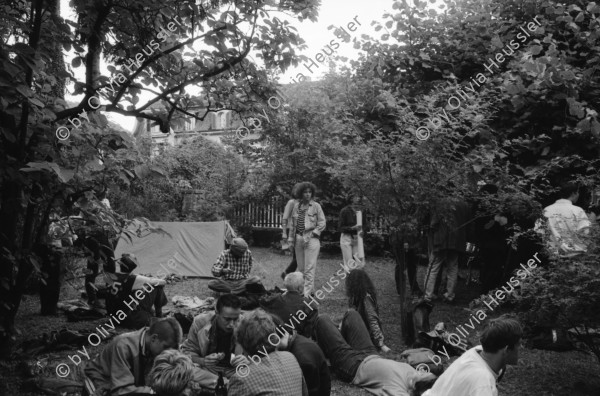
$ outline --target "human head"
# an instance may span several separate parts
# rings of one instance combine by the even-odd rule
[[[309,182],[303,182],[298,184],[300,185],[297,187],[298,199],[303,199],[307,200],[314,199],[316,191],[316,187],[313,183]]]
[[[293,272],[286,275],[284,279],[284,286],[288,291],[297,292],[300,294],[303,294],[304,288],[304,277],[302,272]]]
[[[155,357],[167,349],[177,349],[182,340],[183,333],[180,325],[174,317],[170,317],[166,318],[160,319],[151,324],[146,333],[146,347],[150,352],[151,356]]]
[[[235,256],[238,257],[242,257],[247,250],[248,249],[248,245],[244,239],[242,238],[234,238],[231,243],[230,248],[231,253]]]
[[[506,314],[497,318],[489,320],[481,335],[480,341],[484,352],[493,355],[499,356],[503,366],[507,364],[514,365],[518,363],[518,354],[519,344],[523,334],[522,328],[519,322],[514,318]]]
[[[236,336],[237,340],[248,356],[255,355],[259,351],[269,353],[274,351],[279,343],[280,337],[276,331],[276,326],[271,316],[262,309],[256,309],[242,319],[236,331]]]
[[[577,184],[569,182],[562,185],[560,189],[559,194],[560,198],[564,199],[568,199],[572,201],[573,203],[577,202],[577,201],[579,197],[579,187]]]
[[[363,269],[355,269],[350,271],[346,280],[345,287],[346,285],[346,294],[349,299],[350,306],[358,307],[366,297],[367,293],[376,301],[376,290],[368,274]]]
[[[293,187],[291,191],[291,194],[294,199],[301,199],[302,192],[298,190],[301,187],[302,183],[296,183]]]
[[[232,294],[224,294],[219,297],[216,304],[216,316],[217,326],[222,330],[229,333],[234,331],[239,319],[241,312],[241,302],[239,298]]]
[[[131,273],[134,269],[138,267],[138,263],[137,259],[134,254],[124,253],[120,259],[118,261],[120,266],[121,272],[126,273]]]
[[[176,350],[165,350],[155,358],[152,369],[149,374],[150,384],[153,390],[160,396],[182,396],[188,385],[193,378],[194,368],[191,358]]]

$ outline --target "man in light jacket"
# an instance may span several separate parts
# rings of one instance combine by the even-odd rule
[[[304,296],[309,296],[313,291],[317,260],[320,249],[320,235],[325,230],[326,224],[326,218],[320,205],[313,200],[316,190],[316,186],[309,182],[304,182],[299,186],[298,191],[301,195],[301,200],[294,207],[292,214],[292,228],[294,236],[290,235],[288,239],[289,243],[294,243],[299,272],[303,272],[305,280],[304,291]]]

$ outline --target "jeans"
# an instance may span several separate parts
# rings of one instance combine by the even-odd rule
[[[355,235],[345,234],[347,233],[342,233],[340,237],[340,247],[342,252],[344,265],[348,265],[348,262],[352,259],[354,255],[358,253],[358,237]]]
[[[443,250],[434,251],[431,256],[425,280],[425,300],[431,301],[434,293],[435,285],[438,274],[440,272],[442,265],[446,264],[447,280],[447,292],[444,296],[449,300],[454,300],[455,296],[455,289],[458,273],[458,251],[450,249],[441,249]]]
[[[304,273],[304,295],[309,296],[312,292],[314,288],[314,282],[317,260],[320,249],[320,240],[317,238],[311,237],[306,245],[301,234],[297,234],[295,241],[295,250],[298,267],[297,270]]]
[[[377,354],[377,350],[372,342],[368,331],[362,319],[356,310],[350,309],[346,313],[342,321],[342,331],[340,332],[330,318],[324,315],[319,315],[315,323],[315,334],[318,344],[329,359],[338,376],[345,382],[352,382],[360,365],[366,357]]]

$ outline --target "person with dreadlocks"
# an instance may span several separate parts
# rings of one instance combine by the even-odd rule
[[[350,272],[346,280],[346,294],[349,299],[349,308],[357,311],[363,320],[373,343],[381,352],[387,353],[391,350],[384,343],[384,337],[379,316],[379,312],[375,288],[368,274],[363,269],[355,269]]]

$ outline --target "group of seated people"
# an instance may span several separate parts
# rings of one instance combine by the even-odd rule
[[[357,280],[369,278],[363,270],[352,270],[345,282],[350,301],[350,307],[338,326],[328,316],[321,314],[309,298],[303,297],[304,278],[301,272],[287,274],[284,281],[286,293],[261,300],[261,307],[249,312],[242,312],[240,299],[235,294],[223,294],[218,298],[215,311],[197,315],[184,341],[180,324],[172,317],[161,319],[138,331],[119,335],[94,359],[84,368],[86,389],[89,395],[118,395],[155,394],[171,396],[189,394],[190,389],[196,389],[196,394],[213,394],[220,374],[227,379],[227,395],[296,395],[325,396],[331,393],[330,366],[339,379],[363,388],[376,395],[420,395],[425,391],[427,396],[497,395],[496,380],[503,375],[506,364],[516,364],[522,329],[516,320],[504,317],[490,320],[481,337],[481,345],[466,352],[438,378],[433,374],[417,370],[408,364],[384,358],[378,354],[386,351],[379,325],[377,302],[374,290],[367,293],[368,288],[355,287]],[[353,300],[350,296],[355,289],[363,290],[368,303]]]

